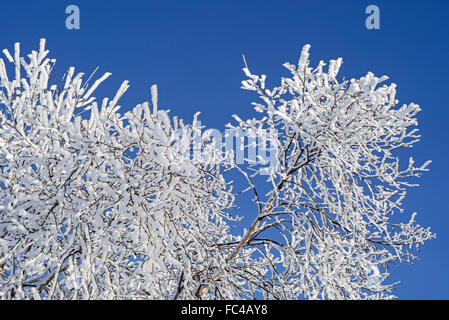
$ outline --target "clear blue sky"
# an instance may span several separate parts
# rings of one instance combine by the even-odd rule
[[[155,83],[159,86],[160,105],[171,109],[172,113],[189,120],[196,111],[202,111],[202,123],[209,127],[223,129],[225,123],[232,121],[231,114],[238,113],[242,118],[253,116],[250,102],[257,97],[240,89],[240,82],[243,78],[241,53],[245,54],[252,72],[268,74],[268,84],[277,84],[281,75],[288,75],[281,65],[287,61],[296,62],[303,44],[311,43],[311,63],[343,56],[342,76],[359,77],[370,71],[379,76],[385,74],[398,85],[398,97],[401,103],[416,102],[424,108],[418,117],[423,139],[412,151],[418,163],[432,159],[431,171],[420,179],[421,186],[410,191],[405,205],[406,211],[418,211],[418,223],[431,226],[438,238],[426,243],[420,254],[421,260],[411,266],[402,264],[392,270],[392,281],[401,280],[402,284],[393,292],[402,299],[449,299],[449,225],[448,192],[449,138],[448,131],[449,107],[447,98],[449,69],[448,57],[449,37],[449,1],[440,0],[412,1],[349,1],[300,0],[252,1],[175,1],[171,0],[151,1],[4,1],[0,6],[0,49],[7,48],[12,50],[14,41],[22,42],[23,53],[38,47],[40,37],[45,37],[52,56],[57,58],[57,71],[62,72],[72,65],[89,74],[97,65],[104,72],[112,72],[112,77],[97,91],[97,97],[111,96],[123,80],[130,80],[131,86],[120,105],[129,108],[149,98],[149,86]],[[71,4],[79,5],[81,15],[81,30],[65,29],[65,8]],[[380,8],[380,30],[367,30],[365,26],[365,8],[372,3]]]

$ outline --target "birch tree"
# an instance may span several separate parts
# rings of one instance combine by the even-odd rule
[[[235,161],[232,150],[225,150],[204,131],[197,113],[189,124],[158,107],[157,86],[151,86],[151,102],[143,102],[127,112],[120,111],[119,100],[130,84],[125,80],[113,98],[98,101],[93,94],[98,86],[112,74],[106,73],[93,82],[94,73],[84,81],[84,74],[69,68],[60,85],[50,82],[55,60],[49,58],[42,38],[39,49],[21,58],[19,44],[15,43],[13,56],[7,49],[3,50],[6,60],[0,59],[0,200],[0,298],[9,299],[389,299],[395,283],[389,283],[389,267],[393,262],[412,261],[418,248],[435,234],[415,223],[415,214],[402,213],[407,188],[417,185],[415,179],[428,169],[429,161],[417,167],[411,157],[406,165],[399,161],[396,150],[411,147],[419,140],[416,116],[420,109],[417,104],[399,105],[394,84],[383,84],[388,78],[367,74],[359,79],[341,80],[337,77],[343,59],[331,60],[327,66],[322,60],[314,69],[309,64],[309,44],[303,47],[298,65],[284,64],[291,76],[272,89],[265,88],[266,75],[253,75],[246,64],[243,70],[247,77],[242,83],[242,88],[255,92],[261,99],[253,104],[260,117],[244,120],[237,116],[227,129],[255,136],[270,136],[270,154],[276,161],[268,166],[266,162],[247,158],[246,165]],[[244,179],[254,199],[254,211],[234,215],[238,185],[229,180],[229,172],[239,173]],[[244,214],[254,219],[240,235],[231,227],[242,226]],[[265,149],[266,140],[260,139],[257,148]],[[5,61],[12,64],[13,76],[6,67]]]

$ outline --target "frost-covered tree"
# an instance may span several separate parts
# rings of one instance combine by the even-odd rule
[[[104,98],[99,106],[93,92],[110,74],[106,73],[93,83],[70,67],[60,86],[49,82],[55,61],[49,58],[43,38],[38,52],[33,50],[26,58],[20,56],[20,45],[16,43],[13,57],[6,48],[2,53],[13,64],[14,76],[8,74],[4,60],[0,59],[0,227],[0,299],[210,299],[260,298],[271,299],[367,299],[390,298],[393,285],[387,283],[389,264],[396,261],[411,261],[418,246],[434,235],[414,222],[415,213],[407,223],[391,222],[392,215],[400,211],[407,187],[414,186],[410,178],[422,174],[429,162],[416,168],[411,157],[408,166],[401,166],[394,150],[412,146],[418,139],[415,116],[421,110],[415,103],[398,107],[394,84],[378,86],[388,77],[377,78],[371,72],[359,79],[337,81],[341,59],[331,60],[326,72],[322,61],[314,70],[309,65],[309,45],[304,46],[298,65],[284,64],[293,75],[271,90],[265,88],[265,76],[255,76],[245,67],[248,79],[242,82],[244,89],[255,91],[264,103],[253,103],[262,117],[245,121],[236,116],[236,125],[229,125],[230,130],[256,136],[270,134],[270,153],[277,160],[268,167],[262,160],[242,166],[201,128],[197,114],[190,125],[158,108],[156,85],[151,88],[151,103],[145,102],[122,114],[118,102],[128,87],[126,80],[112,100]],[[245,178],[254,197],[256,212],[248,213],[254,220],[240,236],[230,229],[243,223],[239,216],[233,216],[236,192],[226,175],[233,170]],[[260,148],[266,148],[265,141],[257,140]]]

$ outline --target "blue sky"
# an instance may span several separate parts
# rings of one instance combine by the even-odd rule
[[[189,120],[196,111],[202,111],[202,124],[222,130],[227,122],[233,121],[231,115],[237,113],[243,118],[254,116],[250,102],[257,98],[253,94],[240,89],[240,82],[244,77],[242,56],[244,52],[252,73],[267,73],[269,85],[277,84],[281,76],[287,75],[281,64],[287,61],[296,62],[302,45],[310,43],[312,65],[319,61],[342,57],[344,62],[339,74],[348,78],[361,76],[370,70],[377,76],[387,74],[398,86],[398,97],[401,103],[415,102],[421,105],[423,110],[418,116],[422,139],[411,151],[418,163],[432,159],[431,171],[420,179],[421,187],[410,190],[404,207],[409,212],[418,211],[418,223],[432,228],[438,237],[426,243],[414,265],[401,264],[391,270],[393,280],[402,282],[394,293],[402,299],[449,299],[449,233],[448,184],[449,108],[447,100],[449,68],[449,2],[444,0],[412,1],[342,1],[321,0],[307,1],[252,1],[172,1],[47,1],[7,1],[0,4],[0,49],[7,48],[12,52],[14,42],[21,41],[23,53],[38,48],[39,38],[47,38],[47,47],[58,61],[56,71],[62,73],[71,65],[88,74],[98,65],[103,72],[112,72],[112,77],[97,91],[97,97],[112,96],[123,80],[129,80],[132,85],[120,103],[125,109],[149,99],[149,86],[158,83],[160,106],[171,109],[173,114]],[[380,8],[380,30],[367,30],[365,26],[365,8],[372,3]],[[66,7],[72,4],[79,5],[81,22],[80,30],[69,30],[65,28]]]

